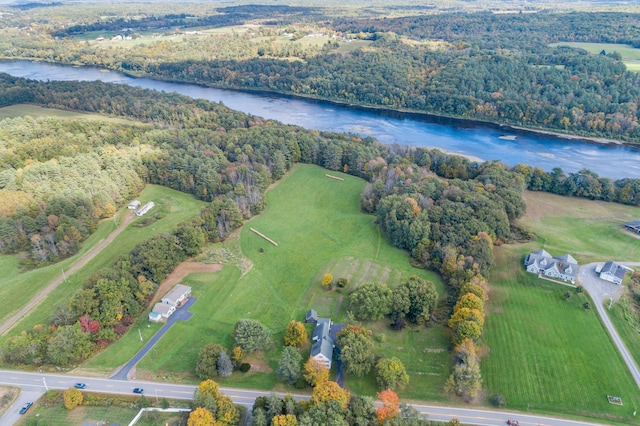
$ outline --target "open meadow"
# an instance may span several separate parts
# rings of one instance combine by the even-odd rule
[[[125,124],[142,123],[125,119],[106,116],[107,115],[85,113],[52,108],[46,108],[35,105],[25,104],[18,104],[0,108],[0,120],[17,117],[30,116],[34,118],[43,117],[53,117],[72,120],[94,120]]]
[[[158,233],[171,231],[180,223],[190,219],[197,214],[204,203],[187,194],[156,185],[148,185],[139,198],[142,202],[155,201],[156,207],[149,213],[153,215],[160,213],[166,216],[145,227],[133,227],[138,218],[99,253],[95,258],[73,275],[65,274],[66,281],[60,285],[43,301],[41,305],[22,320],[4,337],[19,334],[22,330],[31,328],[37,324],[48,324],[52,314],[59,305],[66,303],[81,286],[83,281],[100,269],[109,266],[120,254],[129,252],[140,242]],[[132,215],[131,211],[125,208],[113,219],[103,221],[96,232],[83,243],[80,252],[71,258],[50,266],[12,275],[8,279],[3,276],[0,280],[0,297],[4,300],[12,300],[12,310],[3,310],[0,314],[0,320],[5,320],[17,311],[50,282],[66,271],[82,255],[91,249],[115,229],[117,223],[121,223],[124,215]],[[2,263],[10,263],[12,258],[3,256]]]
[[[563,42],[561,43],[556,43],[549,45],[553,47],[558,46],[566,46],[583,49],[593,54],[598,54],[603,50],[608,53],[618,52],[622,57],[622,59],[628,70],[636,72],[640,71],[640,49],[635,48],[630,45],[624,44],[602,43],[576,42]]]
[[[240,386],[267,389],[290,390],[270,373],[278,366],[284,328],[291,319],[302,320],[307,309],[315,308],[321,316],[329,316],[336,322],[344,321],[346,313],[346,298],[343,291],[327,291],[322,288],[319,277],[326,272],[332,273],[335,278],[350,277],[349,289],[365,280],[381,280],[395,286],[402,280],[414,274],[436,282],[442,294],[442,285],[434,273],[410,267],[406,253],[391,246],[380,234],[373,222],[373,216],[362,214],[359,208],[359,197],[365,181],[351,176],[340,174],[344,182],[324,177],[326,170],[315,166],[299,165],[267,194],[267,207],[264,213],[245,224],[240,235],[241,251],[254,265],[245,275],[230,263],[214,274],[192,274],[182,281],[193,287],[193,294],[198,300],[190,310],[195,314],[187,323],[177,323],[137,366],[136,378],[196,381],[193,374],[200,348],[207,343],[219,343],[230,349],[232,345],[231,332],[236,321],[241,318],[259,319],[274,332],[275,346],[264,354],[260,353],[251,355],[252,370],[248,373],[236,373],[228,378],[217,378],[221,386]],[[400,395],[406,398],[443,400],[442,391],[450,366],[446,333],[441,327],[423,328],[395,333],[383,321],[378,324],[370,324],[378,338],[377,354],[400,356],[412,376],[412,382]],[[132,356],[138,348],[126,348],[118,342],[82,368],[107,364],[114,368],[127,358],[112,354],[128,350]],[[372,376],[357,380],[347,377],[346,385],[354,390],[371,395],[378,391]],[[250,231],[249,227],[255,228],[277,242],[277,247]]]
[[[636,260],[640,258],[640,241],[622,230],[622,224],[640,216],[640,208],[611,204],[536,192],[526,192],[525,197],[528,207],[526,216],[519,221],[522,226],[535,234],[536,242],[495,247],[496,260],[490,276],[491,290],[483,339],[487,349],[481,361],[487,399],[499,392],[505,396],[508,408],[526,411],[563,413],[567,415],[599,418],[611,423],[634,423],[633,412],[640,404],[640,396],[636,385],[600,321],[594,309],[584,309],[584,303],[590,300],[586,294],[577,292],[572,288],[542,280],[526,272],[522,264],[525,254],[543,247],[553,255],[570,253],[581,263],[610,260]],[[622,397],[623,406],[608,404],[607,395]],[[618,328],[626,326],[618,321]]]

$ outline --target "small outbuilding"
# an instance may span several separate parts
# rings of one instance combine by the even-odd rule
[[[128,205],[128,209],[133,210],[137,209],[141,204],[142,203],[138,200],[134,200]]]
[[[316,311],[312,309],[309,309],[306,314],[305,319],[305,323],[317,324],[318,320],[318,316]]]
[[[624,225],[626,229],[630,230],[637,233],[640,233],[640,220],[636,220],[636,221],[629,222]]]
[[[604,264],[600,270],[599,273],[600,278],[618,285],[622,284],[624,277],[630,268],[612,261],[609,261]]]

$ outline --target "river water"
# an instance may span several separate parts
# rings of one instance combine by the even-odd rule
[[[361,109],[311,100],[281,96],[275,94],[253,93],[202,87],[198,85],[166,82],[143,78],[133,78],[117,72],[81,67],[68,66],[26,61],[0,62],[0,71],[15,76],[44,81],[64,80],[95,81],[123,84],[167,92],[175,92],[195,98],[201,98],[222,103],[230,108],[270,119],[311,129],[353,133],[374,137],[384,143],[431,147],[481,160],[500,160],[509,165],[523,163],[549,170],[559,166],[566,173],[588,168],[601,176],[616,179],[627,177],[640,179],[640,149],[624,145],[600,144],[531,133],[502,130],[498,127],[479,123],[459,122],[439,123],[435,120],[408,114]],[[518,136],[516,140],[500,139],[505,134]]]

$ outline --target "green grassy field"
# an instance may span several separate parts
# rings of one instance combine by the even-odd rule
[[[583,49],[594,54],[599,54],[603,49],[607,53],[618,52],[622,56],[622,60],[630,71],[640,71],[640,50],[629,45],[623,44],[596,43],[578,42],[563,42],[561,43],[556,43],[549,45],[553,47],[560,46],[566,46]]]
[[[77,289],[81,287],[83,281],[100,269],[109,266],[120,254],[129,252],[140,242],[155,234],[173,230],[176,225],[196,215],[204,204],[188,194],[155,185],[148,185],[139,198],[143,203],[153,200],[157,206],[151,211],[152,214],[161,213],[167,215],[150,226],[139,228],[129,226],[96,257],[75,274],[71,275],[66,274],[67,281],[55,289],[36,310],[17,324],[6,336],[11,336],[40,323],[48,323],[51,315],[59,304],[66,303]],[[4,278],[0,279],[0,298],[11,299],[13,310],[1,310],[0,320],[4,320],[16,312],[51,281],[61,274],[63,269],[67,270],[74,261],[108,235],[122,219],[122,215],[132,213],[124,208],[114,220],[103,221],[96,232],[84,242],[80,253],[71,258],[57,264],[16,275],[8,279]]]
[[[595,309],[584,310],[583,303],[590,300],[586,294],[578,294],[570,288],[545,281],[525,272],[522,263],[525,254],[543,247],[553,255],[571,253],[582,263],[613,259],[634,260],[640,257],[640,241],[623,231],[622,223],[636,218],[640,213],[639,208],[528,191],[524,196],[528,207],[526,216],[519,221],[521,225],[535,234],[537,241],[527,244],[503,246],[495,249],[496,260],[490,276],[491,289],[483,338],[487,352],[481,361],[487,399],[498,391],[505,396],[509,408],[526,411],[552,412],[603,419],[612,423],[634,423],[632,413],[640,404],[638,389],[600,322]],[[640,347],[638,335],[614,317],[617,327],[632,349]],[[622,397],[624,406],[610,405],[606,395]],[[567,301],[564,295],[568,290],[573,294]]]
[[[525,272],[521,266],[524,253],[532,249],[532,244],[521,247],[502,247],[496,249],[496,264],[491,274],[491,292],[484,334],[484,340],[489,349],[481,362],[487,397],[499,392],[505,395],[509,409],[537,412],[552,412],[603,419],[609,422],[632,422],[634,407],[640,407],[640,395],[637,387],[600,322],[595,309],[585,310],[582,303],[590,299],[585,295],[576,293],[567,287],[545,281]],[[607,395],[622,397],[624,406],[610,405],[607,400]],[[572,291],[572,297],[567,301],[564,296],[567,291]]]
[[[268,207],[262,215],[251,220],[243,227],[240,238],[243,254],[253,262],[253,268],[242,277],[239,268],[229,265],[216,274],[192,274],[185,279],[198,299],[192,308],[194,315],[188,323],[178,323],[138,365],[138,377],[165,377],[179,379],[193,374],[199,350],[205,343],[216,342],[230,348],[232,343],[230,334],[237,319],[249,317],[260,320],[274,332],[275,347],[263,356],[259,354],[250,359],[255,368],[247,374],[238,373],[218,381],[222,386],[242,386],[266,389],[285,389],[270,372],[277,367],[284,328],[291,319],[303,320],[306,309],[315,308],[320,315],[331,316],[335,322],[345,318],[345,293],[337,291],[327,291],[321,288],[319,276],[330,271],[336,279],[343,276],[352,278],[351,289],[356,281],[388,278],[391,285],[415,273],[440,284],[434,273],[410,267],[406,253],[392,247],[381,237],[372,217],[359,212],[359,195],[365,182],[344,174],[345,182],[324,178],[325,169],[301,164],[267,194]],[[448,355],[445,351],[448,342],[441,327],[394,334],[381,323],[370,325],[386,335],[379,346],[378,353],[398,355],[416,375],[402,396],[418,399],[440,396],[449,367]],[[373,395],[377,389],[371,377],[347,382],[358,390]],[[276,241],[279,245],[275,247],[248,229],[253,227]],[[104,360],[108,362],[110,352],[115,345],[104,353]]]
[[[97,114],[90,114],[51,108],[44,108],[39,106],[26,104],[18,104],[0,108],[0,120],[11,118],[26,116],[30,116],[35,118],[42,117],[53,117],[67,119],[76,119],[93,120],[106,121],[124,124],[140,124],[139,122]]]
[[[640,208],[570,197],[565,197],[539,192],[527,191],[524,195],[528,213],[518,222],[526,229],[534,233],[541,248],[542,246],[554,256],[570,252],[581,264],[612,259],[632,261],[640,259],[640,240],[623,231],[623,223],[640,218]]]
[[[624,317],[624,312],[620,303],[616,303],[608,310],[608,314],[616,329],[624,341],[626,346],[638,365],[640,365],[640,330],[634,329]]]

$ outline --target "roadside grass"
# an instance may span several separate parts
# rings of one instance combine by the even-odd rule
[[[122,124],[143,124],[132,120],[122,119],[99,114],[91,114],[52,108],[46,108],[34,105],[26,104],[18,104],[0,108],[0,120],[17,117],[30,116],[35,118],[42,117],[52,117],[75,120],[79,119],[86,120],[91,120],[104,121]]]
[[[640,240],[624,231],[624,223],[639,219],[640,210],[636,207],[570,197],[566,197],[540,192],[528,191],[523,195],[527,206],[527,214],[518,222],[522,227],[535,234],[539,244],[533,250],[544,248],[553,256],[569,253],[581,264],[590,262],[611,260],[630,261],[640,259]]]
[[[626,302],[620,302],[613,305],[611,308],[606,310],[614,326],[627,347],[631,355],[635,360],[636,364],[640,365],[640,329],[635,329],[625,318],[623,307],[621,304]]]
[[[248,374],[236,373],[230,377],[218,380],[221,386],[244,386],[263,389],[284,389],[270,371],[278,367],[284,328],[291,319],[302,320],[307,309],[323,305],[320,315],[335,315],[334,320],[340,320],[346,314],[340,304],[346,295],[337,291],[328,292],[321,288],[319,277],[326,271],[334,273],[332,265],[339,265],[342,273],[347,271],[341,259],[357,259],[362,264],[379,265],[380,270],[389,269],[389,276],[405,278],[413,274],[437,281],[435,274],[410,267],[406,253],[393,247],[380,236],[372,216],[361,214],[358,201],[365,182],[352,176],[339,174],[345,181],[324,178],[325,169],[308,165],[297,165],[292,172],[267,193],[268,206],[263,214],[250,220],[241,230],[240,239],[243,253],[255,266],[242,277],[239,269],[228,265],[215,274],[191,274],[184,281],[193,287],[193,294],[198,300],[192,307],[193,316],[188,322],[176,324],[169,332],[137,366],[140,373],[168,379],[196,380],[193,376],[200,348],[207,343],[219,343],[230,349],[232,345],[231,332],[236,321],[244,317],[260,320],[274,333],[274,346],[265,353],[251,355],[252,370]],[[436,327],[432,330],[421,329],[419,349],[442,344],[441,339],[430,336],[443,332]],[[278,248],[250,231],[251,226],[278,242]],[[394,337],[389,345],[400,344],[409,345],[410,337]],[[327,299],[316,303],[321,296]],[[421,386],[418,378],[415,389]],[[391,350],[381,346],[382,352]],[[450,366],[446,363],[446,375]],[[428,371],[434,365],[426,365]]]
[[[83,281],[102,268],[107,267],[120,255],[131,251],[138,243],[151,237],[152,235],[173,230],[177,224],[190,219],[197,214],[204,203],[187,194],[156,185],[148,185],[138,199],[143,203],[153,200],[157,205],[147,215],[163,214],[167,215],[147,227],[137,228],[130,225],[110,244],[102,250],[102,252],[75,274],[66,274],[67,281],[59,286],[34,310],[3,337],[2,342],[8,336],[19,334],[23,330],[32,328],[35,324],[48,324],[52,314],[59,305],[64,305],[81,286]],[[4,320],[16,312],[52,280],[61,274],[64,268],[65,272],[79,256],[89,250],[116,228],[115,220],[110,219],[102,222],[96,232],[86,240],[79,254],[54,265],[20,274],[7,281],[0,280],[0,297],[4,300],[12,300],[13,311],[0,313],[0,320]],[[128,209],[122,209],[116,221],[126,215],[132,214]]]
[[[560,43],[556,43],[550,44],[551,47],[566,46],[583,49],[593,54],[598,54],[604,49],[606,53],[619,52],[624,63],[629,71],[637,72],[640,71],[640,63],[636,62],[640,59],[640,49],[632,47],[631,45],[623,44],[601,43],[575,42],[564,42]]]
[[[633,422],[633,407],[640,407],[640,396],[636,385],[617,351],[611,342],[594,309],[585,309],[582,304],[590,298],[567,287],[538,279],[535,275],[527,273],[521,265],[525,250],[519,246],[504,246],[495,249],[496,262],[491,274],[491,290],[483,339],[489,349],[481,361],[487,399],[499,392],[507,398],[507,408],[531,412],[551,412],[625,422]],[[624,407],[608,404],[607,395],[622,397]],[[573,295],[567,300],[564,295],[568,290]]]

